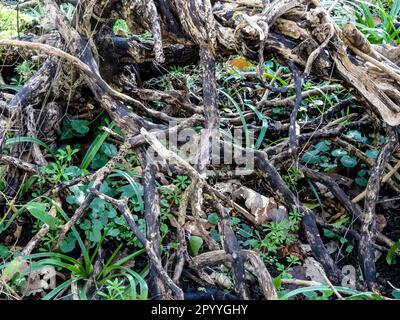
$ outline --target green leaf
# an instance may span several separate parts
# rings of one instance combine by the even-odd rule
[[[353,168],[358,165],[356,164],[358,163],[355,157],[353,157],[348,155],[344,155],[340,160],[340,161],[344,167],[349,168]]]
[[[53,152],[49,146],[50,145],[48,145],[42,141],[36,138],[30,137],[18,137],[14,138],[11,138],[6,141],[5,145],[7,146],[19,143],[23,143],[25,142],[37,144],[41,146],[47,150],[52,156],[54,156]]]
[[[105,154],[103,154],[97,153],[94,157],[92,162],[91,164],[91,168],[93,169],[97,169],[101,168],[106,165],[109,159]]]
[[[213,229],[210,232],[210,234],[211,238],[217,242],[219,242],[221,239],[220,235],[218,231],[219,230]]]
[[[372,159],[376,159],[378,156],[379,152],[375,149],[369,149],[371,150],[367,150],[365,153],[368,157]]]
[[[400,290],[393,290],[392,292],[392,296],[396,299],[400,299]]]
[[[362,177],[359,177],[355,178],[355,180],[356,184],[362,187],[366,187],[368,184],[368,180],[366,178]]]
[[[325,152],[329,151],[331,147],[330,148],[331,143],[329,141],[325,140],[324,140],[322,141],[321,141],[314,146],[315,150],[317,150],[321,152]]]
[[[131,33],[128,26],[126,21],[122,19],[117,19],[113,27],[113,33],[115,34],[119,34],[121,31],[127,35],[130,35]]]
[[[254,146],[251,143],[250,135],[248,129],[247,123],[242,111],[240,107],[237,102],[233,99],[231,95],[220,89],[217,90],[225,96],[226,96],[229,101],[233,104],[237,111],[241,120],[244,132],[246,143],[246,147],[250,148]]]
[[[332,239],[337,237],[337,234],[332,231],[327,229],[323,229],[324,236],[328,238]]]
[[[337,149],[333,150],[331,154],[333,155],[331,156],[338,157],[336,158],[342,157],[348,154],[347,151],[346,151],[342,149]]]
[[[199,251],[203,244],[203,240],[201,237],[195,236],[191,236],[189,241],[189,245],[191,252],[193,256],[197,256],[199,253]]]
[[[109,176],[112,177],[119,176],[125,178],[129,183],[129,184],[132,188],[134,190],[139,207],[139,209],[142,213],[144,210],[144,203],[142,198],[143,194],[143,188],[141,185],[134,181],[132,177],[126,172],[121,170],[115,169],[113,174]]]
[[[80,168],[83,169],[87,169],[93,160],[103,144],[109,134],[109,133],[105,131],[103,132],[97,136],[87,151],[81,164]],[[108,128],[113,129],[115,124],[112,122]]]
[[[27,267],[27,263],[20,257],[17,257],[9,263],[8,263],[4,269],[0,278],[2,281],[6,282],[12,279],[17,273],[21,272]]]
[[[395,264],[396,260],[396,253],[397,251],[400,247],[400,240],[397,242],[391,247],[386,256],[386,260],[389,265],[391,265]]]
[[[45,203],[31,202],[24,206],[34,217],[46,224],[50,226],[49,227],[53,229],[57,227],[59,220],[55,218],[48,214],[48,204]]]
[[[208,216],[208,221],[213,224],[217,225],[219,220],[219,218],[217,214],[215,213],[213,213]]]
[[[75,233],[70,232],[63,242],[60,245],[60,250],[64,253],[68,253],[72,252],[75,248],[77,239],[76,238],[74,234]]]
[[[276,277],[273,280],[274,284],[276,289],[279,290],[282,288],[282,280],[280,276]]]
[[[97,212],[103,212],[107,203],[106,201],[101,199],[98,197],[91,202],[91,203],[89,207],[94,211]]]
[[[84,134],[88,133],[90,129],[89,128],[89,122],[86,120],[81,120],[73,119],[75,120],[71,120],[71,125],[72,129],[78,133],[83,134]]]
[[[351,253],[353,251],[354,247],[352,245],[348,245],[345,250],[347,253]]]
[[[368,139],[367,138],[362,136],[361,132],[357,130],[352,130],[346,133],[347,136],[355,140],[355,141],[362,142],[367,142]]]
[[[92,228],[89,232],[89,239],[94,242],[96,243],[100,242],[101,238],[101,230],[103,229],[103,225],[101,221],[97,219],[93,219],[92,222]]]
[[[115,145],[107,143],[103,143],[102,147],[101,148],[102,152],[107,155],[107,156],[111,158],[117,155],[118,151],[117,147]]]
[[[1,244],[0,245],[0,258],[6,258],[9,254],[10,253],[8,248],[5,245]]]
[[[305,152],[303,156],[302,155],[302,160],[307,163],[310,164],[317,164],[321,162],[321,157],[318,155],[320,151],[318,150],[313,150]]]

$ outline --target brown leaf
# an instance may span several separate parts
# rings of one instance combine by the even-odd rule
[[[264,224],[269,221],[281,221],[287,218],[287,210],[282,206],[278,205],[274,198],[270,197],[270,198],[264,196],[258,193],[253,190],[246,187],[242,187],[233,193],[234,198],[244,199],[246,206],[255,217],[256,223],[258,225]]]

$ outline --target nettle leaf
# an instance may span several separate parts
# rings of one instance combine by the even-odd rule
[[[103,145],[101,147],[101,151],[106,155],[111,158],[117,155],[118,151],[117,147],[115,145],[107,143],[103,143]]]
[[[107,181],[104,181],[101,185],[99,189],[100,192],[105,194],[109,196],[113,196],[114,194],[114,189],[108,185]]]
[[[358,165],[356,164],[358,163],[356,158],[348,155],[344,155],[340,160],[340,161],[344,167],[349,168],[353,168]]]
[[[122,216],[118,216],[120,217],[116,217],[114,220],[114,221],[117,225],[121,225],[123,226],[127,225],[125,218]]]
[[[90,220],[86,219],[80,224],[80,228],[85,231],[90,229],[92,225],[91,224]]]
[[[365,152],[365,153],[369,158],[376,159],[378,156],[379,152],[375,149],[370,149]]]
[[[31,202],[25,206],[28,211],[37,219],[41,221],[46,224],[52,229],[56,228],[59,223],[58,219],[48,214],[49,209],[49,205],[45,203]]]
[[[309,164],[317,164],[321,162],[321,157],[318,155],[320,151],[318,150],[310,150],[312,151],[308,151],[303,154],[302,159],[305,162]]]
[[[338,157],[336,158],[342,157],[348,154],[347,151],[346,151],[342,149],[337,149],[333,150],[331,154],[333,155],[331,156]]]
[[[117,212],[115,208],[113,206],[109,206],[108,210],[106,211],[107,213],[107,217],[110,219],[112,219],[116,217],[117,216]]]
[[[197,256],[201,247],[203,244],[203,240],[201,237],[195,236],[191,236],[189,242],[189,247],[193,256]]]
[[[81,120],[73,119],[75,120],[71,120],[71,128],[78,133],[83,134],[85,134],[89,132],[90,131],[89,126],[89,121],[85,120]]]
[[[111,228],[106,231],[106,235],[112,237],[116,237],[120,234],[120,230],[119,230],[116,228]]]
[[[97,243],[100,242],[101,238],[101,231],[103,228],[103,224],[100,220],[96,219],[93,219],[92,222],[92,228],[89,232],[89,240],[90,240]]]
[[[215,213],[213,213],[208,216],[208,221],[213,224],[217,225],[219,220],[219,218],[217,214]]]
[[[98,197],[91,202],[91,203],[89,207],[94,211],[99,212],[103,212],[107,203],[106,201],[101,199]]]

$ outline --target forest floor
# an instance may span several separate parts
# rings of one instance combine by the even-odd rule
[[[320,69],[329,73],[307,72],[300,62],[302,55],[293,49],[292,62],[279,57],[287,52],[278,50],[259,64],[258,50],[243,45],[243,54],[228,52],[215,58],[206,49],[180,44],[171,49],[164,42],[165,63],[158,63],[156,30],[134,30],[125,13],[111,14],[106,27],[92,30],[110,32],[113,45],[107,46],[107,37],[94,38],[85,44],[94,55],[81,52],[74,36],[79,33],[83,37],[82,24],[72,29],[70,43],[66,41],[62,23],[73,25],[74,18],[87,22],[74,1],[36,1],[0,1],[0,299],[53,299],[98,300],[171,298],[320,300],[343,299],[400,299],[400,152],[398,140],[398,124],[391,123],[393,117],[370,107],[371,96],[360,88],[363,78],[354,84],[342,69],[330,72],[338,61]],[[351,21],[375,50],[386,45],[395,49],[400,41],[400,1],[377,1],[372,4],[355,1],[321,1],[321,5],[340,29]],[[397,70],[399,60],[382,59],[379,67],[371,68],[371,86],[391,85],[384,94],[397,96],[398,78],[380,80],[378,70]],[[138,47],[130,47],[134,55],[145,55],[141,62],[125,56],[127,38]],[[274,31],[290,38],[294,35],[281,27],[291,15],[275,23]],[[354,49],[358,56],[348,59],[366,70],[364,56]],[[222,22],[224,6],[215,0],[213,12]],[[238,11],[240,1],[220,1]],[[251,10],[257,11],[263,1],[248,1],[254,4]],[[317,58],[310,67],[317,68],[324,62]],[[272,41],[287,43],[273,33]],[[328,49],[319,55],[334,56]],[[50,17],[55,12],[64,18]],[[92,69],[97,61],[100,70]]]

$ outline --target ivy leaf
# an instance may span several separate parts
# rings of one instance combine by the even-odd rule
[[[101,146],[101,151],[106,155],[111,158],[115,156],[118,152],[118,150],[116,146],[112,144],[107,143],[103,143],[102,148]]]
[[[203,240],[201,237],[195,236],[191,236],[189,241],[189,245],[191,252],[193,256],[197,256],[201,247],[203,244]]]
[[[218,215],[215,213],[213,213],[208,216],[208,221],[212,224],[217,225],[219,220]]]
[[[71,120],[71,128],[78,133],[83,134],[84,134],[88,133],[90,129],[89,128],[89,122],[86,120],[79,120],[73,119],[75,120]]]
[[[369,149],[371,150],[367,150],[365,154],[370,158],[372,159],[376,159],[378,156],[379,152],[375,149]]]
[[[332,231],[328,229],[323,229],[324,236],[330,239],[336,238],[337,234]]]
[[[210,232],[210,234],[211,238],[217,242],[219,242],[221,239],[220,235],[218,231],[219,230],[213,229]]]
[[[357,130],[350,130],[346,135],[351,138],[355,140],[355,141],[362,142],[366,143],[368,140],[367,138],[362,136],[361,132]]]
[[[52,229],[56,228],[59,222],[59,220],[55,218],[48,214],[48,204],[45,203],[31,202],[25,206],[28,211],[37,219],[41,221],[46,224]]]
[[[314,150],[317,150],[321,152],[325,152],[329,151],[331,147],[329,146],[331,145],[330,141],[324,140],[316,144],[314,148],[316,149]]]
[[[348,154],[347,151],[346,151],[342,149],[337,149],[333,150],[331,154],[333,155],[331,156],[338,157],[336,158],[342,157]]]
[[[368,180],[366,178],[362,177],[359,177],[355,178],[355,180],[356,184],[362,187],[366,187],[368,184]]]
[[[318,155],[320,151],[318,150],[312,150],[304,153],[303,158],[302,156],[303,161],[309,164],[317,164],[321,162],[321,157],[319,156]]]
[[[117,216],[117,212],[115,208],[113,206],[109,206],[107,212],[106,210],[107,214],[107,217],[110,219],[112,219],[116,217]]]
[[[91,166],[92,169],[97,169],[101,168],[107,164],[109,158],[104,154],[100,153],[97,153],[93,159],[93,160],[90,166]]]
[[[356,159],[356,158],[353,157],[348,155],[344,155],[340,160],[340,161],[344,167],[349,168],[354,168],[357,164],[358,163]]]

